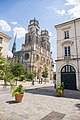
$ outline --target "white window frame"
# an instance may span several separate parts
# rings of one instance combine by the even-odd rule
[[[68,39],[69,37],[69,30],[65,31],[64,32],[64,39]]]
[[[65,46],[64,49],[64,56],[66,57],[71,56],[71,47],[69,46]]]

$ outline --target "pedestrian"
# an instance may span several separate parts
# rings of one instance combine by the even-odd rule
[[[34,79],[32,82],[32,85],[34,85]]]

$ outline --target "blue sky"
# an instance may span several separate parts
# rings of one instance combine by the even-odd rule
[[[50,34],[51,50],[53,53],[53,58],[55,61],[57,52],[56,49],[57,40],[56,37],[56,31],[54,27],[56,25],[72,19],[80,17],[80,0],[0,0],[0,31],[6,34],[11,36],[12,38],[10,42],[9,49],[10,50],[12,50],[12,47],[14,39],[15,34],[17,31],[17,42],[16,40],[17,46],[17,50],[20,50],[21,48],[21,44],[24,43],[24,36],[27,31],[27,28],[29,21],[35,17],[39,22],[40,26],[41,31],[42,30],[46,28],[49,32]]]

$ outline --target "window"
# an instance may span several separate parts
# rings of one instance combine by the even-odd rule
[[[64,39],[70,38],[69,37],[69,31],[64,31]]]
[[[29,58],[29,53],[26,53],[25,56],[25,60],[28,60]]]
[[[71,56],[70,50],[70,46],[64,48],[65,52],[65,56]]]
[[[2,43],[2,39],[4,38],[0,37],[0,43]]]

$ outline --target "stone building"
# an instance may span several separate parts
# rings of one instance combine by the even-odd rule
[[[62,83],[60,82],[64,82],[66,90],[67,89],[79,89],[80,91],[80,18],[73,20],[60,24],[59,24],[55,26],[57,31],[57,53],[56,68],[56,84],[58,85]]]
[[[25,44],[22,45],[22,50],[18,52],[14,53],[20,58],[20,60],[24,65],[28,71],[36,71],[37,75],[37,79],[41,79],[43,70],[46,68],[47,68],[48,72],[48,80],[53,79],[53,67],[52,52],[51,53],[50,49],[49,34],[47,30],[43,30],[40,32],[39,22],[34,18],[33,20],[30,20],[28,27],[28,31],[25,35]]]
[[[0,54],[6,58],[7,58],[8,52],[8,48],[11,37],[1,32],[0,33]]]

